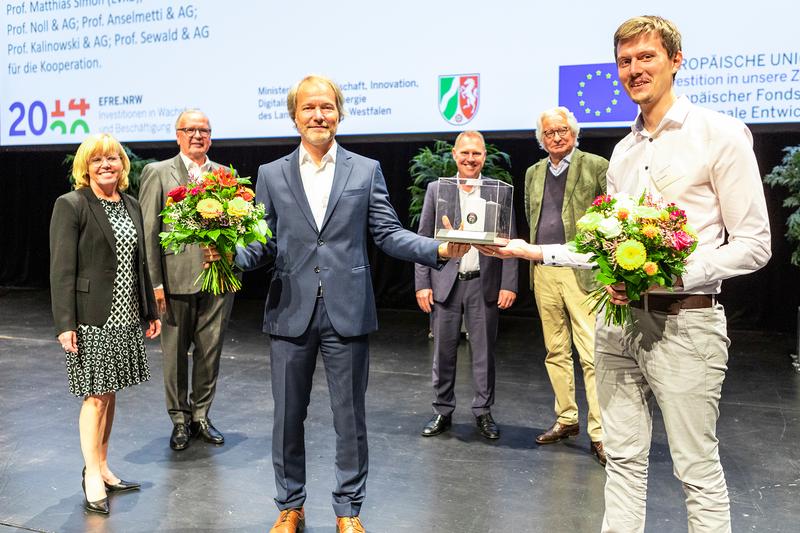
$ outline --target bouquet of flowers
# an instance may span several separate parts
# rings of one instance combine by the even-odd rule
[[[672,287],[675,279],[684,272],[687,259],[697,246],[697,235],[687,222],[686,213],[673,203],[665,204],[645,191],[637,201],[624,194],[598,196],[581,219],[577,223],[577,233],[570,245],[579,253],[590,253],[597,269],[596,278],[603,286],[624,282],[628,298],[632,301],[639,300],[641,294],[653,286]],[[605,323],[619,325],[633,321],[629,306],[612,304],[604,286],[591,293],[589,299],[593,304],[592,310],[596,311],[605,305]]]
[[[263,243],[272,235],[264,219],[265,211],[264,204],[254,204],[255,193],[247,185],[251,184],[249,178],[239,177],[233,168],[220,168],[189,179],[187,186],[180,186],[169,191],[165,207],[161,213],[164,222],[171,225],[171,230],[160,233],[162,247],[180,252],[187,244],[215,245],[221,256],[220,260],[212,263],[197,277],[196,284],[202,277],[202,289],[215,295],[227,292],[235,292],[241,288],[241,283],[234,274],[232,260],[236,245],[244,246],[255,241]]]

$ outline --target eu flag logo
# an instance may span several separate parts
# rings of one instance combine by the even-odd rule
[[[628,98],[617,76],[617,68],[615,63],[602,63],[597,64],[572,65],[559,67],[559,105],[564,106],[572,111],[580,123],[593,122],[631,122],[636,118],[639,107]]]

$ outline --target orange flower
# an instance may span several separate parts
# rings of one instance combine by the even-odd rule
[[[221,186],[226,187],[231,187],[236,186],[238,182],[236,180],[232,173],[226,168],[221,167],[212,172],[217,179]]]
[[[620,208],[617,213],[617,218],[620,220],[624,220],[628,218],[629,214],[629,213],[628,209],[622,208]]]
[[[658,271],[658,265],[655,263],[649,261],[644,263],[643,267],[642,267],[644,271],[648,276],[652,276],[656,274]]]
[[[249,187],[239,186],[235,194],[235,196],[239,197],[248,202],[252,200],[255,196],[254,192]]]
[[[658,229],[655,225],[647,224],[643,226],[641,231],[643,236],[650,239],[655,238],[659,233]]]

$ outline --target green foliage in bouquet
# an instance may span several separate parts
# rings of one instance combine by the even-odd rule
[[[437,140],[432,148],[424,147],[410,161],[409,172],[413,182],[408,188],[411,194],[411,202],[409,207],[410,223],[411,227],[416,227],[421,213],[427,187],[429,183],[441,177],[450,177],[456,174],[457,168],[452,156],[453,145],[445,141]],[[513,178],[509,171],[511,167],[510,156],[491,144],[486,144],[487,153],[486,160],[482,171],[483,175],[511,184],[513,182]]]

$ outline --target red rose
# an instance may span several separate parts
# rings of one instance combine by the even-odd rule
[[[187,192],[187,188],[181,185],[173,189],[167,193],[167,196],[172,199],[176,203],[181,201],[186,198]]]

